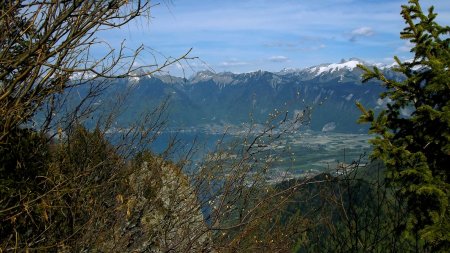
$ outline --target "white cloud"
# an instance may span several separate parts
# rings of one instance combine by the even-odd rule
[[[285,48],[287,49],[296,48],[299,46],[299,43],[288,42],[278,41],[273,41],[271,42],[262,44],[267,47]]]
[[[313,28],[330,26],[329,31],[337,31],[339,27],[347,29],[356,23],[364,23],[369,25],[381,23],[393,23],[397,21],[402,24],[397,11],[400,7],[400,3],[365,3],[352,7],[352,12],[347,12],[349,4],[343,4],[342,1],[331,0],[311,2],[307,1],[283,1],[279,2],[273,1],[252,0],[248,1],[229,1],[217,2],[199,1],[196,5],[177,2],[169,16],[165,8],[155,8],[152,23],[152,30],[154,31],[191,33],[199,30],[204,32],[217,31],[225,32],[248,31],[259,31],[299,33],[309,36],[322,36],[324,31]],[[371,8],[371,15],[368,16],[366,10]],[[399,31],[395,25],[392,30],[396,32]]]
[[[358,37],[369,37],[373,35],[374,33],[373,29],[371,27],[363,26],[365,27],[360,27],[355,29],[351,31],[350,36],[351,34],[350,41],[356,41]]]
[[[143,18],[139,21],[132,22],[124,29],[102,34],[101,38],[116,43],[120,46],[123,37],[127,37],[127,47],[137,47],[142,44],[150,46],[167,55],[176,56],[184,53],[187,48],[193,47],[195,51],[191,54],[219,70],[248,71],[252,69],[273,69],[278,66],[275,62],[282,62],[286,59],[269,57],[290,55],[284,67],[305,67],[323,62],[329,62],[357,55],[363,59],[381,58],[393,51],[402,52],[400,56],[407,53],[407,44],[403,48],[398,34],[405,25],[399,13],[404,0],[361,1],[349,0],[300,1],[296,0],[269,1],[265,0],[227,1],[196,0],[198,1],[164,1],[172,4],[152,8],[152,18],[148,20]],[[447,23],[450,18],[450,6],[447,1],[422,0],[428,4],[442,5],[436,8],[443,23]],[[362,43],[350,43],[360,40]],[[141,59],[152,59],[146,56]],[[370,15],[366,14],[370,9]]]
[[[312,50],[317,50],[321,49],[326,48],[326,45],[324,44],[320,44],[320,45],[313,47]]]
[[[354,29],[351,33],[352,35],[369,36],[373,35],[374,33],[373,29],[370,27],[359,27],[361,28]]]
[[[225,67],[229,67],[244,66],[249,64],[249,63],[241,61],[237,61],[233,60],[231,61],[225,61],[220,64],[220,66]]]
[[[289,61],[289,58],[288,57],[279,55],[280,56],[274,56],[267,58],[270,60],[268,61],[275,62],[285,62]]]

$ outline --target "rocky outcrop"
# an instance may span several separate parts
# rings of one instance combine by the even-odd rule
[[[103,252],[211,252],[211,237],[204,220],[196,194],[190,185],[188,179],[178,167],[162,159],[148,155],[134,166],[133,172],[127,177],[128,191],[126,195],[119,194],[116,198],[118,203],[116,215],[112,231],[103,235],[104,239],[99,248]]]

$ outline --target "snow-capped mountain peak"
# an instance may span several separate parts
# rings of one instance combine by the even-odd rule
[[[129,78],[129,82],[136,83],[140,81],[140,77],[136,76],[130,76]]]
[[[316,76],[318,76],[324,73],[331,73],[342,70],[347,70],[351,71],[356,68],[358,64],[366,64],[361,60],[354,58],[349,59],[351,60],[345,61],[344,60],[339,63],[323,64],[316,66],[308,68],[309,73],[313,74]]]
[[[71,81],[78,80],[89,80],[95,78],[97,75],[91,72],[85,71],[81,72],[75,72],[69,77]]]
[[[190,79],[195,82],[206,81],[212,79],[215,75],[212,71],[206,70],[202,71],[197,72],[193,77],[190,78]]]
[[[284,68],[277,73],[279,74],[287,74],[292,73],[299,72],[303,69],[293,68]]]

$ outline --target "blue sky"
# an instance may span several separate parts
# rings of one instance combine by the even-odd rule
[[[196,71],[210,69],[217,72],[228,71],[239,73],[259,70],[278,71],[284,68],[302,68],[322,63],[335,62],[352,57],[356,57],[369,62],[391,63],[394,55],[404,59],[411,58],[409,42],[399,39],[399,33],[405,25],[400,15],[401,6],[407,0],[274,0],[222,0],[173,0],[164,2],[152,8],[151,19],[141,19],[113,32],[105,33],[103,39],[115,43],[125,38],[128,47],[135,48],[142,44],[153,49],[155,54],[176,57],[193,48],[190,56],[199,58],[166,69],[172,74],[179,75],[182,67],[185,71],[185,75],[189,75]],[[433,4],[438,14],[438,22],[450,26],[450,0],[421,1],[424,8]],[[147,64],[152,62],[150,55],[144,53],[137,64]]]

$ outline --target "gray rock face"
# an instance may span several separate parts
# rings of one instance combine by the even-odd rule
[[[117,196],[118,205],[117,210],[117,215],[113,229],[106,234],[104,242],[100,244],[98,250],[102,252],[211,252],[211,238],[210,233],[204,221],[196,195],[190,186],[187,177],[174,165],[164,161],[159,158],[152,157],[151,159],[147,159],[128,177],[129,193]]]

